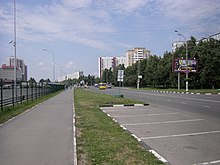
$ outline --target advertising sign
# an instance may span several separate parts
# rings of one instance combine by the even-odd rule
[[[118,70],[118,74],[117,81],[118,81],[121,82],[119,81],[123,82],[124,74],[124,70]]]
[[[197,60],[195,59],[188,59],[188,65],[186,64],[186,60],[184,59],[174,59],[173,62],[173,72],[188,73],[193,72],[191,73],[196,73],[197,71]]]

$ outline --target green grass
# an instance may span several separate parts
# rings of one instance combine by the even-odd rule
[[[189,89],[189,91],[187,92],[193,93],[191,92],[196,93],[202,93],[200,94],[209,93],[216,94],[220,93],[220,90],[216,89]],[[178,91],[177,89],[171,88],[167,89],[159,88],[139,88],[142,90],[153,90],[166,91],[170,91],[175,92],[173,91],[178,92],[186,92],[186,91],[185,89],[181,89]],[[135,89],[137,88],[133,88],[131,89]]]
[[[79,164],[94,165],[134,165],[156,165],[163,164],[143,147],[138,141],[127,132],[122,129],[117,123],[113,122],[113,120],[100,110],[99,105],[106,104],[114,104],[137,103],[141,103],[139,102],[123,98],[115,98],[111,96],[88,91],[81,89],[76,89],[74,97],[75,103],[76,120],[77,140],[77,155]]]
[[[12,106],[6,107],[2,110],[4,111],[0,111],[0,124],[1,124],[18,115],[22,113],[36,105],[56,95],[61,92],[63,91],[60,91],[46,95],[45,96],[33,101],[29,100],[28,104],[27,102],[23,102],[22,104],[15,105],[14,107]]]

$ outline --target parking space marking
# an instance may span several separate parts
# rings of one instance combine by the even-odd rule
[[[176,113],[161,113],[153,114],[149,114],[135,115],[125,115],[111,116],[112,117],[121,117],[119,118],[126,117],[134,117],[147,116],[157,116],[166,115],[170,115],[181,114],[178,112],[174,112]]]
[[[199,132],[195,133],[183,134],[170,135],[162,136],[146,137],[139,138],[142,140],[147,140],[156,139],[169,138],[178,137],[193,136],[200,135],[213,134],[220,133],[220,131],[211,131],[207,132]]]
[[[215,164],[220,163],[220,160],[215,160],[217,161],[203,162],[205,163],[192,164],[195,165],[204,165]]]
[[[176,123],[191,122],[195,122],[205,120],[203,119],[193,119],[189,120],[181,120],[171,121],[159,122],[155,122],[141,123],[133,123],[129,124],[131,123],[126,124],[122,124],[126,126],[131,125],[144,125],[159,124],[169,124]]]
[[[201,105],[203,106],[201,107],[210,108],[210,106],[205,105]]]

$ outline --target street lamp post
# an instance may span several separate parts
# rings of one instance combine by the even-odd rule
[[[55,56],[53,52],[49,50],[45,49],[42,50],[49,52],[51,55],[52,53],[53,61],[53,65],[52,63],[53,67],[53,82],[55,82]]]
[[[186,92],[188,92],[188,71],[189,73],[188,68],[188,48],[187,39],[184,35],[180,33],[176,30],[175,29],[176,34],[177,32],[179,36],[183,37],[186,42]]]
[[[62,78],[62,65],[57,63],[54,63],[59,66],[60,66],[61,78],[61,83],[63,79]]]

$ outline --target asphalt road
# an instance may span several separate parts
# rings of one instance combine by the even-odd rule
[[[75,152],[73,145],[74,145],[73,120],[73,90],[67,90],[63,92],[35,107],[29,111],[4,124],[0,126],[0,164],[3,165],[73,165],[75,160],[73,156]]]
[[[122,88],[120,92],[125,97],[149,103],[151,105],[144,109],[142,108],[137,109],[124,107],[124,109],[105,110],[111,117],[115,119],[148,146],[159,153],[162,156],[172,165],[200,165],[209,164],[220,165],[220,107],[220,96],[216,95],[206,96],[208,95],[200,95],[164,93],[138,90],[133,90]],[[91,87],[90,90],[107,94],[114,95],[119,93],[119,88],[115,88],[101,91],[96,88]]]

